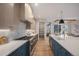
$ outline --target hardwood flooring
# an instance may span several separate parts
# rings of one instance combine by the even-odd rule
[[[37,43],[35,47],[35,49],[33,55],[34,56],[53,56],[53,54],[49,45],[49,40],[48,39],[40,38]]]

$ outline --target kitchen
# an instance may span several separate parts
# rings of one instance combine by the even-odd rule
[[[79,4],[77,3],[0,3],[0,56],[79,56],[79,51],[78,53],[79,48],[78,45],[79,39],[78,41],[79,37],[79,17],[78,19],[79,15],[78,11],[79,9]]]

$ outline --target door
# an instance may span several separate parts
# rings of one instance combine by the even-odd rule
[[[44,38],[44,34],[45,26],[45,22],[39,22],[39,36],[40,38]]]

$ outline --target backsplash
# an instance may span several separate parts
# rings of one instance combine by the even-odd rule
[[[79,35],[79,24],[77,20],[76,23],[75,21],[72,25],[71,23],[71,33],[77,35]]]
[[[0,29],[0,36],[6,36],[10,41],[10,29]]]
[[[19,37],[25,36],[25,32],[26,28],[24,24],[23,23],[19,23],[21,24],[18,24],[14,30],[6,29],[0,29],[0,36],[5,36],[10,40],[8,41],[12,41],[14,39],[21,38]]]
[[[7,36],[8,36],[10,32],[10,29],[0,29],[0,36],[4,36],[2,35]]]
[[[79,35],[79,24],[74,24],[73,26],[72,33],[76,35]]]
[[[21,23],[17,25],[15,32],[16,35],[15,38],[19,38],[20,37],[25,36],[26,25],[23,23]]]

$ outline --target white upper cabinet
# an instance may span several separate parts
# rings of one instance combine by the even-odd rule
[[[25,19],[31,22],[31,24],[34,20],[33,19],[33,15],[32,10],[29,4],[25,4]]]

